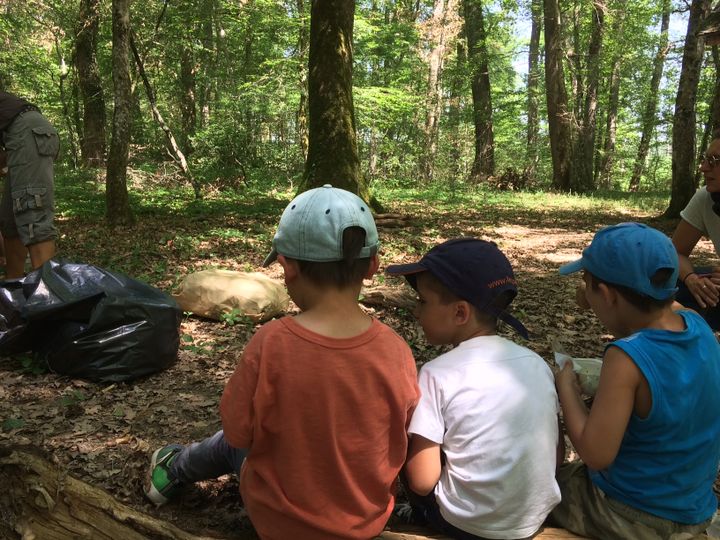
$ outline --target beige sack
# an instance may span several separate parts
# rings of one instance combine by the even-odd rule
[[[217,320],[221,319],[222,314],[230,312],[234,309],[238,310],[240,316],[246,316],[256,322],[265,321],[287,310],[289,305],[289,297],[281,283],[261,273],[248,273],[218,269],[211,269],[190,274],[182,282],[177,292],[173,295],[183,311],[189,311],[195,314]]]

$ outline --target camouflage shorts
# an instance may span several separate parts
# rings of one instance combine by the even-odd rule
[[[29,110],[18,115],[4,133],[3,142],[7,151],[8,167],[8,174],[5,179],[0,208],[0,232],[7,237],[19,237],[25,246],[57,238],[57,232],[53,224],[54,210],[53,177],[53,163],[59,149],[58,133],[38,111]]]
[[[704,534],[711,520],[695,525],[682,524],[653,515],[626,505],[609,497],[590,480],[586,466],[580,460],[560,466],[557,478],[561,491],[563,501],[552,511],[551,520],[560,526],[577,534],[601,540],[689,540],[697,538],[707,538]]]

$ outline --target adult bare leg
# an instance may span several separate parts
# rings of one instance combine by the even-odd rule
[[[19,237],[10,237],[4,236],[4,244],[6,263],[6,278],[9,279],[19,278],[24,276],[24,269],[27,252],[27,249],[24,245]]]
[[[55,240],[48,240],[30,245],[26,247],[29,250],[32,267],[33,269],[37,269],[54,256],[56,252]]]

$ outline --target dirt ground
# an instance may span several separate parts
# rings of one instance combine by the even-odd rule
[[[0,444],[25,444],[37,447],[78,478],[107,490],[123,503],[171,522],[189,532],[227,539],[253,538],[239,502],[237,480],[228,477],[189,488],[178,501],[158,509],[143,498],[142,485],[151,451],[169,442],[186,443],[209,435],[219,428],[218,403],[222,389],[254,327],[241,324],[229,325],[188,315],[181,324],[183,339],[176,364],[161,373],[129,383],[97,384],[46,373],[37,375],[24,369],[17,358],[0,357]],[[405,227],[381,229],[384,264],[413,260],[431,244],[458,235],[475,235],[497,241],[513,263],[521,289],[513,311],[528,327],[532,339],[525,344],[551,362],[550,340],[554,337],[574,356],[599,356],[609,338],[592,314],[580,311],[573,302],[576,278],[561,278],[557,273],[558,266],[577,257],[596,229],[603,224],[632,220],[644,221],[670,232],[674,223],[653,221],[650,216],[534,210],[520,213],[502,208],[491,214],[480,212],[446,213],[430,211],[420,202],[400,209],[412,217]],[[152,284],[166,289],[176,277],[211,263],[234,270],[258,270],[269,244],[264,241],[245,241],[241,246],[222,242],[190,258],[172,248],[172,235],[183,229],[182,218],[168,226],[167,216],[143,216],[141,227],[130,231],[91,231],[98,226],[69,219],[59,226],[68,233],[60,240],[64,255],[74,260],[100,265],[102,250],[111,250],[119,262],[137,240],[149,234],[148,248],[140,252],[152,265],[163,259],[169,269],[165,279],[158,279]],[[423,345],[422,332],[406,310],[378,307],[367,309],[409,341],[419,364],[436,356],[439,350]],[[278,216],[219,217],[202,223],[205,231],[221,225],[244,231],[256,231],[258,219],[271,228]],[[403,282],[377,277],[374,282],[403,287]],[[279,267],[262,270],[279,278]],[[712,248],[704,243],[699,250],[709,256]],[[514,338],[506,326],[500,333]]]

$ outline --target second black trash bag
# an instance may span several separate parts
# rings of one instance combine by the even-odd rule
[[[126,381],[165,369],[175,361],[179,344],[179,329],[182,313],[176,302],[167,294],[149,285],[121,274],[86,264],[50,261],[25,277],[22,284],[25,300],[19,311],[30,335],[34,355],[56,373],[101,382],[113,382]]]

